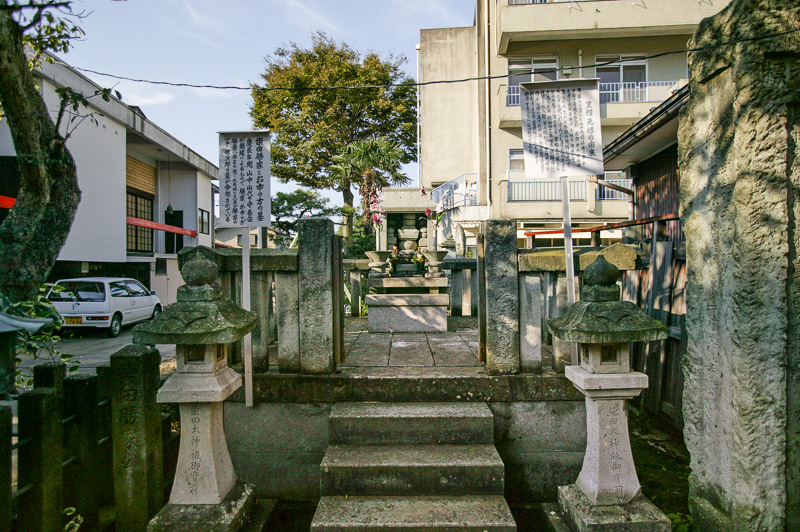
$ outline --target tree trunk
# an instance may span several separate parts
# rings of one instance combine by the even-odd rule
[[[0,12],[0,104],[11,131],[19,166],[20,188],[16,203],[0,228],[0,290],[14,302],[31,298],[40,284],[46,280],[69,233],[80,199],[75,163],[46,108],[24,53],[21,29],[8,12]]]
[[[353,229],[353,215],[351,213],[353,208],[354,196],[349,187],[345,189],[341,189],[343,196],[342,235],[344,239],[344,251],[345,255],[352,243]]]

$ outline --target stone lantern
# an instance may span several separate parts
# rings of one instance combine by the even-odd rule
[[[629,530],[655,532],[672,530],[670,522],[664,514],[642,495],[631,452],[628,430],[626,401],[639,395],[648,385],[648,375],[630,370],[628,343],[633,342],[664,340],[668,335],[668,328],[659,321],[649,317],[632,302],[620,301],[619,270],[601,255],[585,269],[580,301],[569,307],[563,315],[548,322],[548,327],[556,338],[578,344],[579,365],[565,367],[565,375],[585,397],[587,424],[587,446],[582,469],[575,484],[559,487],[559,503],[564,516],[578,532]]]
[[[186,284],[178,288],[176,303],[168,306],[158,318],[133,328],[133,342],[147,344],[176,344],[177,369],[159,390],[157,400],[161,403],[178,403],[180,407],[181,427],[180,449],[174,482],[169,502],[150,523],[147,531],[185,530],[176,526],[197,526],[196,530],[231,532],[239,530],[242,522],[253,507],[255,496],[251,487],[238,482],[229,454],[223,428],[223,401],[241,386],[241,376],[226,364],[230,346],[254,328],[256,321],[255,313],[243,310],[223,296],[222,288],[217,283],[218,268],[211,248],[199,247],[186,252],[181,274]]]

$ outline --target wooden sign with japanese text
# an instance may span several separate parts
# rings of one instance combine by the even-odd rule
[[[220,200],[219,209],[220,227],[269,227],[271,222],[270,179],[270,135],[268,131],[247,131],[243,132],[219,132],[219,178]]]
[[[525,175],[527,179],[554,179],[564,176],[602,175],[604,171],[598,84],[597,79],[577,79],[573,80],[552,81],[521,84],[520,102],[522,117],[522,131],[524,150]]]

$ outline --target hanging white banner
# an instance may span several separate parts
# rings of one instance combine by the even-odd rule
[[[268,131],[246,131],[242,132],[219,132],[219,178],[220,200],[219,209],[220,227],[269,227],[271,222],[270,179],[270,135]]]
[[[556,179],[563,176],[603,175],[603,149],[601,131],[598,79],[577,79],[575,80],[521,83],[520,100],[524,153],[525,175],[527,179],[547,178]]]

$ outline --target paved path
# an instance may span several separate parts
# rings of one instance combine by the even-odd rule
[[[345,348],[347,356],[341,365],[345,367],[477,367],[482,366],[478,359],[478,330],[471,321],[450,320],[447,333],[368,333],[366,319],[352,319],[347,321],[345,332]]]
[[[62,333],[62,340],[57,343],[57,349],[62,352],[74,355],[74,359],[81,362],[78,372],[84,374],[92,374],[96,372],[96,367],[109,362],[111,355],[132,342],[132,326],[125,326],[118,338],[108,338],[105,331],[81,330],[74,333]],[[175,359],[175,345],[157,345],[162,357],[162,365]],[[35,360],[23,356],[19,367],[25,369],[49,359]]]

